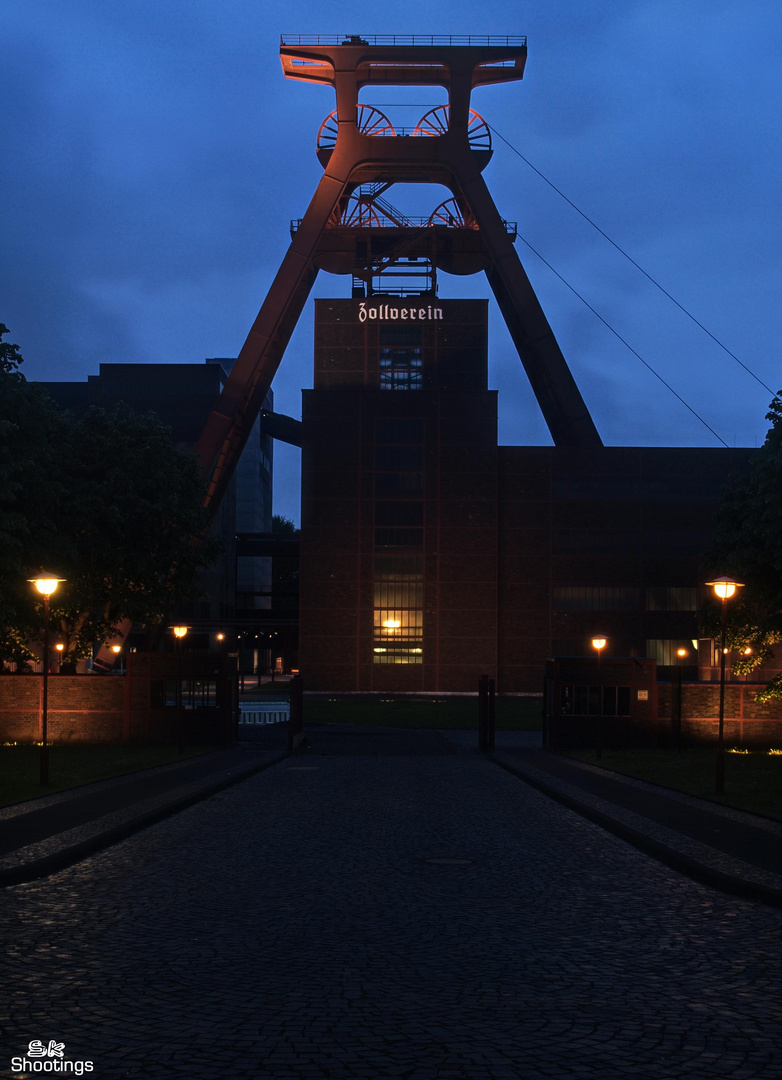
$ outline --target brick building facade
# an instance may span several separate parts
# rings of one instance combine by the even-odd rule
[[[608,637],[611,654],[655,660],[665,675],[683,644],[690,654],[688,677],[698,674],[697,610],[705,592],[700,557],[709,540],[711,520],[725,477],[748,464],[751,451],[727,449],[497,446],[497,393],[488,389],[487,303],[483,301],[374,296],[368,299],[316,300],[314,389],[303,393],[300,665],[310,690],[381,692],[474,692],[481,673],[497,679],[497,692],[541,693],[546,656],[589,654],[589,638],[598,631]]]

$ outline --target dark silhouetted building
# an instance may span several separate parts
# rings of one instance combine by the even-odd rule
[[[233,626],[251,627],[256,616],[270,607],[271,583],[271,559],[263,556],[237,554],[236,533],[257,535],[271,533],[272,503],[273,441],[263,430],[263,419],[258,417],[210,533],[223,542],[223,554],[214,566],[202,572],[198,583],[203,598],[177,611],[176,616],[194,624],[192,640],[205,646],[216,630]],[[171,431],[174,447],[191,453],[235,361],[221,357],[199,364],[101,364],[97,375],[89,376],[86,382],[51,382],[41,383],[61,407],[77,414],[93,406],[109,409],[122,402],[140,414],[154,412]],[[272,409],[272,391],[266,397],[265,408]]]

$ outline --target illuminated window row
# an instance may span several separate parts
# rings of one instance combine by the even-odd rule
[[[374,609],[374,625],[376,638],[398,641],[406,639],[413,639],[420,640],[422,636],[423,614],[422,609]]]
[[[423,583],[419,581],[375,581],[374,590],[374,608],[392,608],[396,609],[409,608],[421,608],[423,604]]]
[[[379,664],[423,664],[423,651],[421,647],[399,647],[375,646],[373,656],[374,663]]]
[[[646,644],[646,658],[656,661],[659,666],[672,666],[682,664],[698,664],[698,640],[680,639],[647,639]],[[684,650],[683,655],[679,656],[679,650]]]
[[[421,664],[423,657],[423,557],[413,555],[391,555],[380,553],[375,556],[374,597],[373,659],[375,664]]]

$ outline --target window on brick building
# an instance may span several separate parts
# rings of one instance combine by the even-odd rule
[[[183,709],[215,708],[219,707],[219,690],[218,683],[214,680],[188,680],[181,681],[181,704]],[[151,707],[176,709],[179,705],[177,691],[177,680],[173,679],[151,681],[150,689]]]
[[[423,660],[423,562],[422,556],[377,554],[375,558],[374,595],[373,661],[377,664],[421,664]]]
[[[595,685],[574,685],[562,685],[560,693],[560,714],[576,716],[630,716],[631,706],[631,687],[625,686],[605,685],[601,688]],[[602,691],[602,709],[601,706],[601,689]]]
[[[379,351],[379,384],[381,390],[420,390],[423,385],[423,328],[416,326],[384,326],[380,328]]]

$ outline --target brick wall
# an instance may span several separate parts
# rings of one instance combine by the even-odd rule
[[[762,704],[756,702],[755,697],[764,684],[746,683],[727,683],[725,690],[724,723],[724,740],[726,745],[761,749],[782,748],[782,702],[774,701]],[[685,683],[682,687],[681,715],[682,719],[682,740],[685,745],[695,745],[702,742],[712,743],[717,739],[719,707],[719,683]],[[670,731],[678,710],[678,685],[659,683],[658,688],[658,712],[661,731]]]
[[[122,740],[125,709],[124,704],[124,679],[119,677],[99,677],[92,675],[55,675],[48,678],[48,739],[57,743],[80,742],[117,742]],[[38,675],[0,675],[0,742],[33,742],[41,739],[41,708],[42,678]]]
[[[187,745],[229,745],[235,738],[233,719],[237,704],[236,659],[223,654],[185,653],[180,657],[170,653],[153,654],[133,653],[129,657],[129,672],[124,676],[101,676],[93,674],[53,675],[48,678],[48,741],[55,743],[174,743],[179,741],[181,718]],[[38,742],[42,735],[42,679],[40,675],[0,675],[0,742]],[[179,677],[185,680],[206,680],[219,686],[218,707],[185,709],[181,717],[176,708],[153,708],[151,687],[162,680],[175,680]]]
[[[658,683],[656,707],[651,715],[639,714],[628,717],[562,716],[552,710],[546,726],[546,745],[553,750],[586,749],[596,746],[598,736],[604,748],[633,748],[674,746],[676,739],[676,721],[678,714],[678,688],[676,684]],[[732,683],[726,686],[723,735],[725,746],[753,749],[782,749],[782,701],[758,704],[754,697],[764,684]],[[682,687],[681,714],[681,741],[683,746],[715,745],[718,735],[719,683],[685,683]]]

